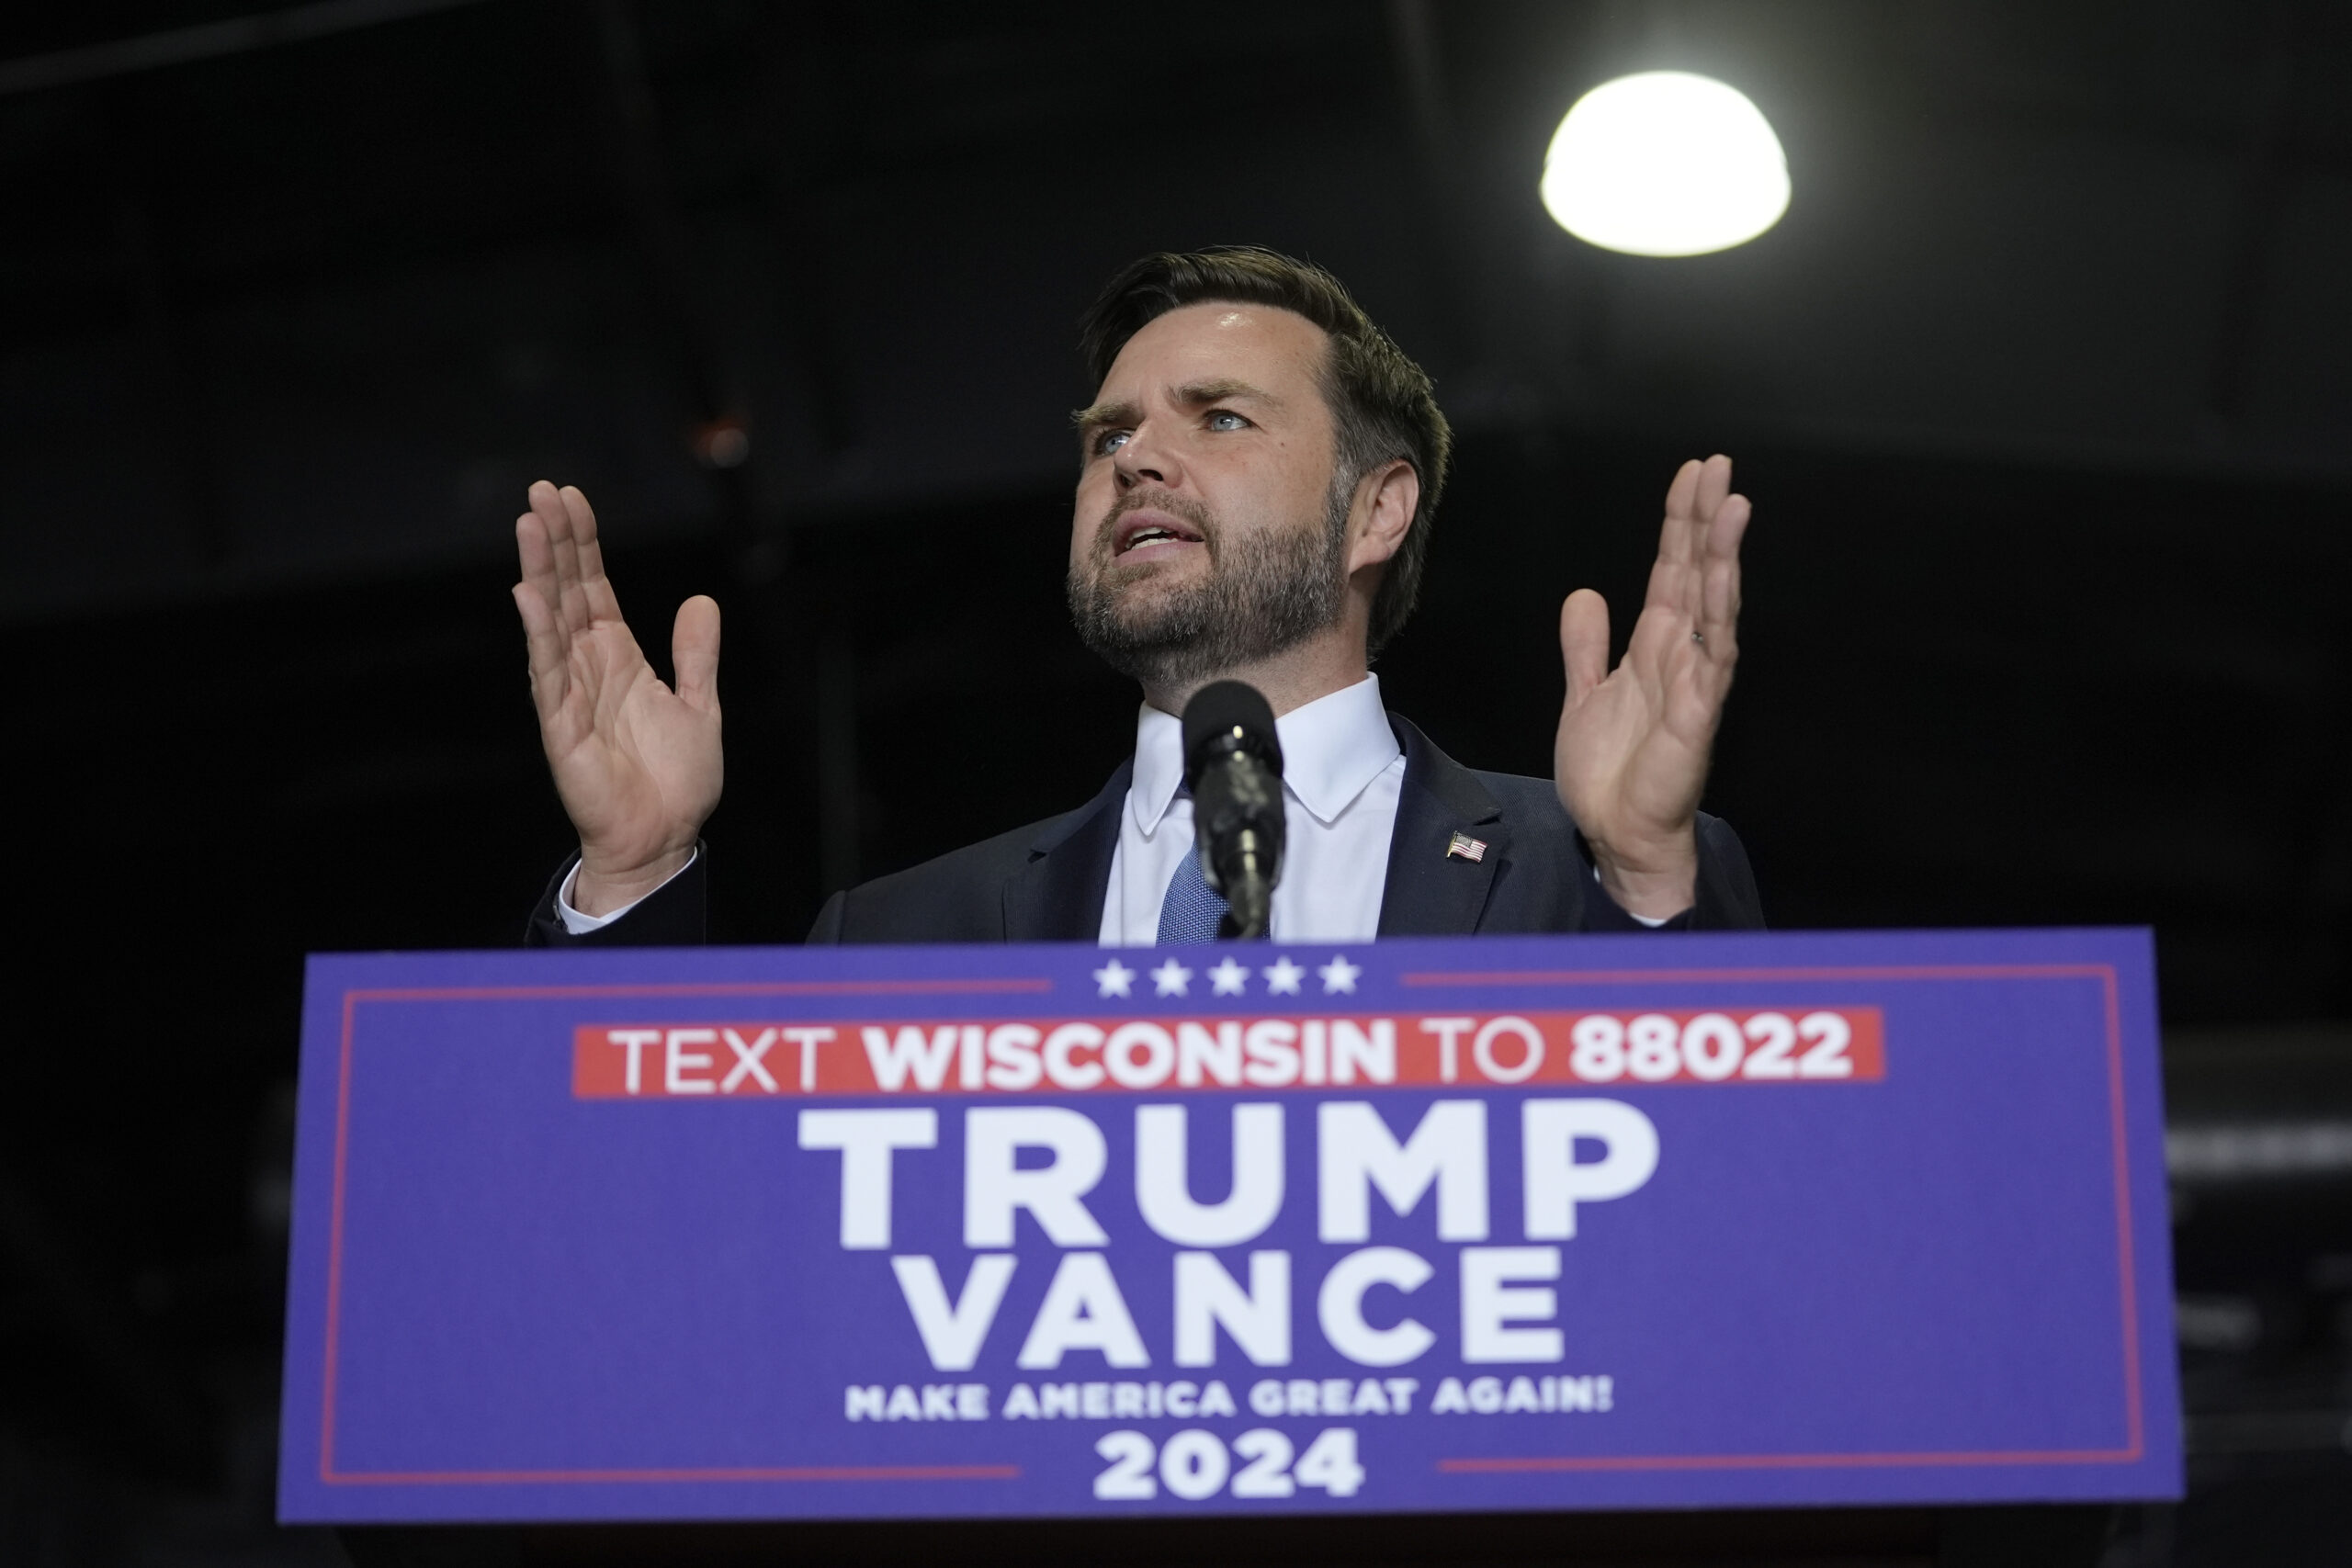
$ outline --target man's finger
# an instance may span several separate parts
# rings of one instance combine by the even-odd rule
[[[718,709],[717,677],[720,641],[720,616],[718,604],[707,595],[695,595],[684,602],[677,614],[673,626],[673,660],[678,698],[700,712],[714,713]]]
[[[1660,556],[1653,564],[1643,604],[1644,611],[1661,609],[1695,617],[1696,610],[1695,562],[1668,558],[1666,543],[1662,540]],[[1674,530],[1681,525],[1671,519],[1667,527]]]
[[[556,570],[551,545],[544,523],[536,513],[527,511],[517,517],[515,524],[515,537],[519,566],[523,581],[538,589],[552,605],[557,592]]]
[[[1573,710],[1606,678],[1609,646],[1609,614],[1604,597],[1590,589],[1580,589],[1571,593],[1564,603],[1559,624],[1566,685],[1566,706]]]
[[[583,601],[592,620],[618,620],[623,618],[602,561],[600,538],[594,513],[583,492],[576,486],[563,486],[558,495],[566,511],[576,552]]]
[[[528,583],[517,583],[512,591],[524,626],[534,702],[543,725],[560,709],[569,687],[568,661],[560,621],[542,595]]]
[[[1702,530],[1713,517],[1729,493],[1732,478],[1732,460],[1724,455],[1717,454],[1707,458],[1699,468],[1693,503],[1693,515]]]
[[[545,528],[554,565],[558,612],[569,629],[575,631],[585,630],[590,619],[581,586],[579,555],[571,517],[554,484],[541,479],[528,487],[529,507]]]
[[[1665,609],[1696,619],[1698,587],[1693,571],[1699,560],[1705,525],[1697,515],[1696,505],[1702,464],[1696,459],[1686,461],[1678,470],[1667,495],[1657,555],[1649,576],[1643,605],[1644,610]]]
[[[1686,517],[1687,562],[1695,567],[1705,560],[1710,526],[1730,487],[1731,459],[1719,454],[1689,465],[1695,472],[1690,505]],[[1694,581],[1683,607],[1696,620],[1700,611],[1698,586]]]
[[[517,551],[522,579],[517,590],[526,590],[545,607],[556,639],[559,658],[568,653],[569,637],[560,616],[560,592],[553,548],[543,519],[535,512],[526,512],[517,518],[515,527]]]
[[[1741,570],[1738,553],[1753,511],[1745,496],[1726,496],[1715,511],[1708,532],[1698,625],[1710,653],[1720,660],[1731,657],[1736,648],[1736,625],[1740,610]]]
[[[1659,561],[1688,565],[1698,558],[1697,535],[1703,526],[1696,509],[1702,465],[1695,459],[1682,463],[1669,487],[1665,506],[1665,521],[1661,531]]]

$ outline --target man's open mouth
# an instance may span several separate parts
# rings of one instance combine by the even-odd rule
[[[1132,513],[1120,522],[1114,536],[1114,555],[1123,558],[1137,551],[1151,551],[1153,547],[1204,544],[1205,538],[1198,529],[1167,513],[1145,510]]]

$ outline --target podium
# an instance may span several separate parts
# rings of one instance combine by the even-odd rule
[[[359,1562],[955,1561],[1059,1551],[1135,1559],[1603,1560],[2093,1561],[2107,1504],[2178,1496],[2181,1477],[2150,939],[2138,931],[1531,938],[1114,951],[1075,946],[515,953],[314,956],[306,996],[279,1493],[283,1521],[345,1525]]]

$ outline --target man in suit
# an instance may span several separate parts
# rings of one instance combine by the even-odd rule
[[[1762,924],[1750,871],[1730,829],[1696,809],[1736,655],[1739,544],[1750,513],[1723,457],[1685,464],[1669,489],[1658,557],[1625,659],[1609,671],[1607,606],[1589,589],[1568,596],[1559,622],[1567,687],[1550,781],[1465,770],[1382,705],[1369,662],[1412,610],[1451,440],[1429,379],[1321,269],[1257,249],[1146,256],[1115,276],[1086,317],[1081,344],[1099,393],[1077,417],[1080,448],[1068,591],[1080,637],[1143,688],[1136,754],[1080,808],[833,896],[818,919],[811,942],[1095,941],[1109,944],[1212,939],[1222,908],[1197,870],[1176,714],[1210,681],[1241,679],[1269,698],[1285,757],[1286,861],[1272,914],[1275,941],[1331,942],[1404,935],[1740,928]],[[516,529],[524,579],[516,587],[545,749],[582,848],[550,885],[528,927],[533,943],[659,944],[705,940],[701,826],[719,799],[718,607],[705,596],[682,605],[673,629],[674,690],[654,676],[617,610],[583,495],[539,482]]]

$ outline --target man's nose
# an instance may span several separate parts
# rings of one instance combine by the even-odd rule
[[[1146,481],[1165,487],[1175,486],[1182,475],[1173,455],[1166,447],[1148,421],[1131,434],[1127,441],[1114,453],[1114,471],[1120,490],[1131,490]]]

